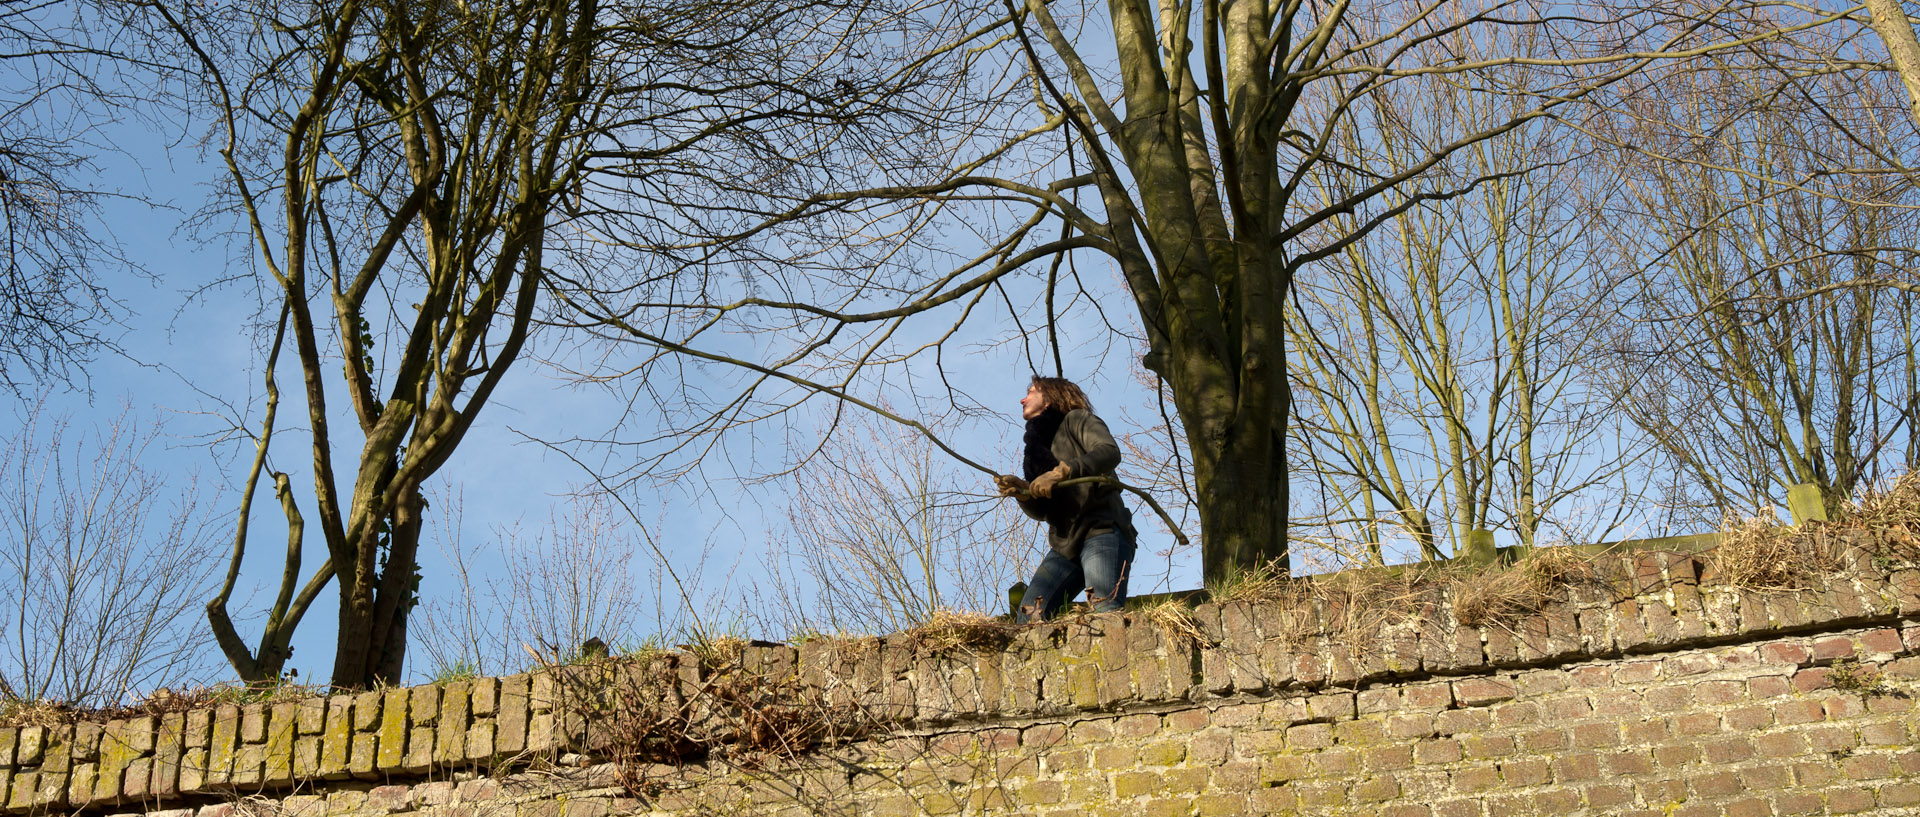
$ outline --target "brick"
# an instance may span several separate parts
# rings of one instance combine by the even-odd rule
[[[1630,775],[1647,774],[1654,771],[1654,763],[1651,750],[1620,750],[1601,755],[1600,759],[1602,771],[1607,775],[1618,778]]]
[[[1360,752],[1342,749],[1318,752],[1311,756],[1310,761],[1320,777],[1336,778],[1354,777],[1360,770]]]
[[[1488,666],[1511,666],[1520,662],[1519,650],[1510,631],[1503,627],[1495,626],[1482,631]]]
[[[327,779],[340,779],[346,777],[350,767],[353,729],[353,709],[354,697],[342,695],[326,699],[327,709],[322,734],[318,768],[319,775]]]
[[[1783,725],[1790,725],[1823,721],[1825,717],[1825,708],[1819,700],[1796,700],[1782,701],[1774,707],[1773,712],[1776,721]]]
[[[1657,768],[1671,770],[1700,762],[1704,754],[1699,747],[1691,744],[1676,744],[1653,747],[1651,751],[1654,764]]]
[[[1718,733],[1721,727],[1721,717],[1709,712],[1703,713],[1684,713],[1670,719],[1671,731],[1678,735],[1700,735]],[[1756,714],[1764,717],[1764,722],[1771,723],[1771,714],[1758,706],[1750,709]],[[1730,720],[1728,729],[1737,729],[1742,727],[1732,726]]]
[[[1674,685],[1654,688],[1646,691],[1643,700],[1647,708],[1655,712],[1671,712],[1686,709],[1691,705],[1693,693],[1689,687],[1681,685]]]
[[[1727,710],[1721,714],[1727,731],[1746,732],[1766,728],[1774,724],[1775,714],[1773,708],[1765,706],[1745,706]]]
[[[1761,645],[1760,652],[1762,659],[1769,663],[1803,666],[1810,662],[1812,654],[1808,646],[1799,642],[1775,642]]]
[[[1800,762],[1792,764],[1794,782],[1799,788],[1808,789],[1822,787],[1839,779],[1840,773],[1837,765],[1827,758]]]
[[[1708,763],[1716,765],[1723,765],[1753,758],[1757,753],[1749,738],[1743,736],[1710,741],[1701,744]]]
[[[1827,720],[1843,720],[1857,717],[1866,714],[1867,709],[1865,701],[1850,694],[1827,697],[1821,701],[1822,707]]]
[[[1741,783],[1735,775],[1729,772],[1718,770],[1687,776],[1688,790],[1696,797],[1724,797],[1739,793],[1742,789]]]
[[[1594,692],[1591,697],[1591,704],[1594,712],[1598,715],[1615,718],[1640,716],[1643,712],[1644,705],[1641,692],[1634,689],[1615,689]]]
[[[1452,682],[1452,698],[1462,706],[1476,707],[1513,699],[1517,691],[1515,685],[1511,680],[1503,678],[1471,678]]]
[[[1412,745],[1414,762],[1421,764],[1442,764],[1455,762],[1463,758],[1463,750],[1459,741],[1449,738],[1440,738],[1420,741]]]
[[[1850,638],[1838,636],[1815,639],[1811,645],[1811,656],[1816,661],[1829,661],[1840,658],[1852,657],[1854,653],[1854,645]]]
[[[454,681],[447,684],[442,695],[437,727],[431,745],[432,761],[443,764],[466,760],[468,756],[466,738],[470,725],[471,686],[465,681]]]
[[[1745,699],[1747,688],[1744,682],[1736,680],[1710,680],[1696,683],[1691,690],[1693,700],[1702,705],[1715,706],[1728,704]]]
[[[1286,745],[1293,749],[1319,749],[1332,746],[1334,742],[1331,729],[1327,724],[1306,724],[1286,729]]]
[[[1886,656],[1903,652],[1906,648],[1900,632],[1890,628],[1882,628],[1861,634],[1859,638],[1860,647],[1864,652],[1878,654]]]
[[[1749,696],[1757,700],[1789,694],[1792,690],[1790,678],[1786,676],[1760,676],[1748,679],[1747,685]]]
[[[1455,770],[1451,774],[1452,788],[1456,793],[1465,794],[1497,790],[1504,784],[1496,766],[1488,765]]]
[[[1356,801],[1364,803],[1376,803],[1399,796],[1400,788],[1396,780],[1390,776],[1378,776],[1367,780],[1354,787],[1351,796]]]
[[[1584,719],[1592,714],[1592,707],[1586,695],[1576,693],[1550,696],[1539,702],[1545,711],[1545,717],[1553,722],[1565,722]]]
[[[1567,731],[1558,729],[1545,729],[1524,734],[1521,739],[1526,750],[1535,753],[1547,753],[1565,749],[1571,746],[1571,738]]]
[[[1920,786],[1910,782],[1899,782],[1884,785],[1878,789],[1878,795],[1879,803],[1884,806],[1909,806],[1920,805]]]
[[[1598,757],[1591,753],[1561,755],[1553,761],[1554,778],[1556,782],[1573,782],[1597,779],[1600,775]]]
[[[1861,735],[1851,728],[1839,726],[1824,726],[1805,729],[1801,734],[1805,737],[1810,751],[1819,753],[1850,752],[1859,745]]]
[[[405,763],[407,750],[409,693],[407,689],[395,687],[385,690],[382,695],[380,728],[378,734],[378,752],[376,758],[377,768],[398,771]]]
[[[1620,725],[1614,722],[1604,722],[1578,725],[1571,730],[1572,744],[1578,748],[1597,748],[1617,745],[1620,741]]]
[[[1901,745],[1907,743],[1909,737],[1906,727],[1899,723],[1876,723],[1862,726],[1858,732],[1860,739],[1869,745],[1884,746]]]
[[[1433,717],[1425,714],[1406,715],[1390,715],[1386,720],[1387,733],[1394,738],[1413,738],[1433,736],[1436,732]]]
[[[1587,807],[1597,813],[1613,814],[1619,812],[1621,808],[1633,802],[1635,798],[1634,790],[1629,785],[1609,783],[1588,786],[1581,789],[1582,799]]]
[[[1402,688],[1403,709],[1407,710],[1431,712],[1444,710],[1454,706],[1453,685],[1444,681],[1410,685]]]
[[[1185,733],[1203,729],[1210,725],[1209,711],[1201,706],[1169,713],[1163,717],[1163,728],[1170,733]]]
[[[1309,710],[1315,720],[1351,719],[1356,716],[1356,703],[1354,693],[1337,693],[1315,696],[1308,700]]]
[[[1874,799],[1871,791],[1848,789],[1841,789],[1828,792],[1828,813],[1833,814],[1859,813],[1874,808]]]
[[[1414,764],[1413,747],[1405,745],[1396,745],[1392,746],[1377,746],[1364,750],[1365,764],[1368,771],[1376,773],[1406,769]]]
[[[1793,815],[1821,813],[1824,809],[1824,802],[1818,794],[1807,792],[1787,792],[1772,796],[1772,805],[1774,813],[1780,815]]]
[[[1753,746],[1761,756],[1779,758],[1790,757],[1806,753],[1807,749],[1807,739],[1801,734],[1793,732],[1781,732],[1762,735],[1753,738]]]
[[[1622,723],[1623,741],[1629,744],[1655,744],[1667,742],[1673,735],[1668,721],[1663,719]]]
[[[1851,780],[1869,780],[1885,778],[1894,775],[1894,768],[1889,756],[1878,754],[1856,754],[1840,759],[1841,773]]]
[[[1740,767],[1736,771],[1743,787],[1750,792],[1787,788],[1791,788],[1792,770],[1791,765],[1784,763],[1772,765],[1752,765]]]
[[[1217,765],[1225,762],[1231,751],[1231,736],[1223,732],[1194,736],[1188,743],[1187,754],[1190,762],[1198,764]]]
[[[1524,758],[1501,762],[1498,767],[1506,784],[1510,786],[1535,786],[1547,784],[1551,778],[1551,770],[1548,762],[1540,758]]]
[[[1539,704],[1531,701],[1511,701],[1493,706],[1492,712],[1497,727],[1506,728],[1536,724],[1542,720],[1542,709]]]

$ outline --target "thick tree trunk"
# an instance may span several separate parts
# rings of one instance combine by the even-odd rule
[[[355,582],[342,575],[338,639],[331,683],[336,689],[361,689],[400,683],[404,672],[407,620],[414,601],[417,553],[424,505],[417,490],[403,490],[403,498],[388,521],[390,530],[384,560],[377,571],[358,571]]]
[[[1188,440],[1195,454],[1195,476],[1201,489],[1196,498],[1202,526],[1202,568],[1205,582],[1211,587],[1239,572],[1268,565],[1281,575],[1290,575],[1291,565],[1287,542],[1288,484],[1283,431],[1291,411],[1290,394],[1283,388],[1271,413],[1231,423],[1229,432],[1209,441],[1200,423],[1188,423]]]

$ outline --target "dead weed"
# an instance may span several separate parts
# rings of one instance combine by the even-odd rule
[[[1720,582],[1738,588],[1754,590],[1779,591],[1804,589],[1807,577],[1831,571],[1841,566],[1839,558],[1833,547],[1812,536],[1798,535],[1791,529],[1781,526],[1773,514],[1769,512],[1745,518],[1730,515],[1722,525],[1722,542],[1706,554],[1709,563]]]
[[[1455,613],[1461,623],[1468,626],[1507,625],[1540,612],[1562,597],[1564,589],[1576,583],[1595,579],[1597,575],[1591,559],[1576,551],[1563,548],[1541,548],[1507,569],[1477,571],[1456,577],[1451,584]]]
[[[934,653],[947,652],[960,649],[993,649],[1004,645],[1010,641],[1017,628],[998,617],[982,613],[941,609],[934,612],[924,621],[906,631],[905,635],[923,650]]]

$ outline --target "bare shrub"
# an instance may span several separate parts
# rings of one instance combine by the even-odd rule
[[[473,556],[459,541],[460,499],[453,499],[440,548],[452,565],[458,585],[452,596],[428,600],[417,613],[418,631],[414,643],[427,658],[432,676],[469,670],[482,675],[504,674],[526,667],[530,651],[548,663],[565,663],[580,657],[594,638],[622,645],[639,625],[642,599],[631,571],[636,552],[635,534],[605,496],[598,494],[572,497],[563,510],[551,511],[545,528],[530,534],[516,527],[494,531],[494,553],[502,567],[483,576],[469,563]]]
[[[575,737],[617,763],[619,783],[632,795],[644,798],[658,794],[677,770],[688,763],[722,760],[737,770],[755,771],[780,761],[799,761],[818,745],[862,737],[884,729],[887,725],[850,701],[830,701],[819,688],[802,685],[792,671],[758,672],[741,667],[738,643],[725,651],[731,657],[693,652],[654,653],[640,658],[612,658],[574,666],[546,666],[556,681],[561,711],[574,725]]]
[[[207,676],[210,638],[199,609],[210,590],[220,551],[200,486],[191,479],[173,481],[141,462],[159,434],[125,410],[104,429],[76,430],[65,417],[45,418],[36,405],[0,453],[0,628],[0,699],[87,708],[122,704],[138,692],[197,682]]]
[[[982,496],[988,485],[977,473],[956,471],[919,433],[858,421],[829,441],[814,460],[793,475],[796,486],[788,510],[792,535],[771,561],[772,589],[761,595],[772,600],[759,623],[772,631],[878,633],[901,632],[932,621],[944,611],[998,612],[1006,608],[1006,587],[1027,577],[1034,553],[1032,529],[1010,501]]]

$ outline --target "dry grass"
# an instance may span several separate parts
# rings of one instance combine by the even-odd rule
[[[1813,537],[1795,534],[1791,529],[1781,526],[1771,512],[1747,518],[1729,516],[1723,524],[1721,544],[1708,552],[1707,559],[1721,582],[1734,587],[1753,590],[1780,591],[1804,589],[1808,576],[1833,571],[1841,563],[1831,547],[1824,547]]]
[[[1460,622],[1468,626],[1506,625],[1538,613],[1561,597],[1564,589],[1576,583],[1595,579],[1598,575],[1590,559],[1575,551],[1559,548],[1543,548],[1507,569],[1479,571],[1458,577],[1452,583],[1454,609]]]
[[[1898,529],[1911,535],[1920,534],[1920,472],[1909,472],[1884,485],[1863,488],[1853,500],[1844,504],[1834,523],[1876,529]]]
[[[1879,556],[1893,562],[1920,563],[1920,472],[1910,472],[1884,485],[1863,488],[1853,500],[1843,505],[1832,524],[1836,526],[1874,531],[1880,535],[1873,538]]]
[[[29,701],[16,698],[0,698],[0,728],[50,725],[85,721],[98,722],[150,715],[160,715],[227,704],[236,705],[292,702],[330,694],[328,688],[289,683],[247,685],[239,683],[226,683],[183,691],[160,689],[142,700],[128,705],[93,708],[74,707],[58,701]]]
[[[1297,600],[1297,590],[1294,582],[1277,562],[1247,568],[1231,567],[1225,580],[1210,583],[1207,588],[1209,596],[1215,602],[1239,601],[1256,602],[1289,602]]]
[[[1131,611],[1131,614],[1154,625],[1170,636],[1198,645],[1208,642],[1191,607],[1187,602],[1176,599],[1166,599]]]
[[[1006,645],[1017,628],[998,617],[983,613],[938,609],[924,621],[904,632],[921,649],[935,653],[946,652],[961,649],[991,649]]]

